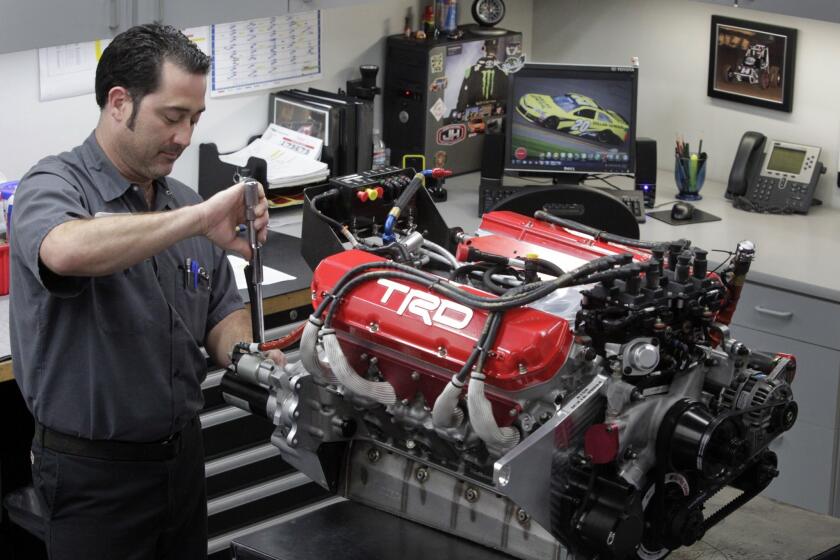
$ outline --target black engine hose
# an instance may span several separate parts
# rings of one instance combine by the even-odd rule
[[[318,309],[323,313],[324,307],[329,304],[328,318],[330,323],[336,308],[335,303],[351,288],[365,281],[381,278],[395,278],[418,283],[433,291],[444,295],[466,306],[487,311],[499,311],[529,304],[562,287],[587,283],[585,278],[592,274],[632,260],[632,256],[628,254],[604,256],[590,261],[552,281],[526,284],[501,297],[488,297],[478,296],[445,283],[443,278],[399,263],[384,261],[362,264],[346,272],[334,287],[330,301],[324,300]],[[372,268],[385,269],[371,272],[362,272]]]
[[[395,241],[385,245],[379,246],[362,245],[360,248],[365,251],[376,255],[397,253],[403,261],[410,262],[411,258],[406,247]]]
[[[494,343],[502,322],[503,312],[492,313],[489,319],[490,325],[489,331],[481,343],[481,351],[477,362],[475,366],[476,371],[480,373],[483,372],[484,364],[491,348]],[[460,381],[466,381],[466,376],[465,378]]]
[[[602,240],[637,248],[651,250],[664,244],[663,242],[656,242],[644,241],[625,237],[609,233],[603,230],[591,227],[572,220],[560,218],[542,210],[538,210],[534,215],[536,219],[584,233],[592,236],[597,240]],[[689,240],[681,239],[668,243],[680,244],[685,249],[692,247]]]
[[[475,345],[471,353],[459,372],[456,375],[456,379],[461,383],[465,383],[473,366],[486,347],[485,341],[492,328],[494,319],[498,314],[493,312],[486,319],[481,333],[477,340]]]
[[[407,272],[403,270],[379,270],[363,273],[346,282],[341,288],[333,293],[333,300],[327,312],[324,327],[328,328],[337,309],[337,304],[348,291],[365,282],[382,278],[394,278],[422,285],[428,289],[469,307],[486,311],[500,311],[523,306],[538,300],[560,288],[587,282],[588,277],[583,277],[582,282],[574,272],[568,273],[557,279],[550,282],[540,282],[523,285],[513,289],[509,294],[499,297],[484,297],[476,296],[445,283],[441,277],[430,280],[418,274],[416,270],[403,266],[411,272]],[[395,263],[387,263],[394,267]]]
[[[332,198],[339,195],[339,189],[333,188],[317,195],[310,199],[309,205],[311,210],[318,218],[341,231],[345,227],[334,219],[324,214],[318,209],[317,205],[320,200]]]
[[[417,172],[411,180],[409,184],[395,202],[394,207],[399,209],[398,212],[402,212],[408,204],[414,197],[419,189],[423,186],[425,180],[423,175]]]
[[[467,257],[469,261],[487,262],[495,264],[510,264],[510,259],[504,256],[492,253],[488,253],[480,250],[474,247],[470,246],[468,250]],[[557,265],[545,259],[535,258],[538,267],[538,271],[547,274],[554,276],[560,276],[565,272]]]
[[[464,282],[469,281],[469,275],[473,272],[478,271],[483,272],[490,268],[492,265],[485,263],[469,263],[459,267],[453,272],[452,279],[454,281],[463,283]]]
[[[506,265],[496,264],[485,271],[482,276],[482,283],[485,288],[492,293],[499,295],[505,295],[511,288],[502,285],[493,280],[492,275],[497,274],[502,274],[509,270],[513,270]]]

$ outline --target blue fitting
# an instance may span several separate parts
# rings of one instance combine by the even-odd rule
[[[396,218],[392,215],[388,215],[385,222],[382,237],[383,243],[391,243],[395,241],[396,237],[393,232],[394,226],[396,222]]]

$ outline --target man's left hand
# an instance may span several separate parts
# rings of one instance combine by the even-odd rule
[[[269,359],[273,361],[279,368],[283,368],[286,365],[287,361],[285,354],[279,350],[268,350],[270,351],[264,352],[264,356]]]

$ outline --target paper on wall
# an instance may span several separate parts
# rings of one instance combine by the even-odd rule
[[[47,101],[93,93],[95,89],[95,71],[103,52],[111,41],[110,39],[102,39],[94,41],[75,43],[38,49],[39,67],[39,101]],[[209,55],[209,26],[183,29],[183,33],[197,45],[204,53]]]

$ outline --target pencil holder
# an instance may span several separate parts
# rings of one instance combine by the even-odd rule
[[[691,157],[675,157],[675,165],[674,170],[676,185],[678,189],[677,198],[682,200],[695,201],[702,198],[699,192],[704,184],[706,171],[706,158],[701,158],[693,154]]]

